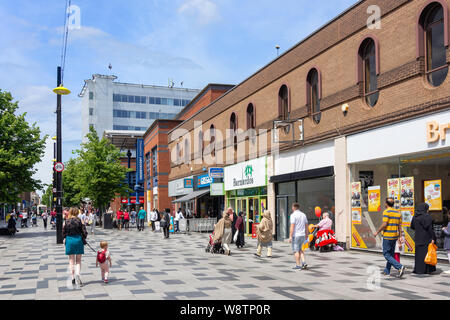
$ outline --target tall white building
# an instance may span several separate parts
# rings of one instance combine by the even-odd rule
[[[152,124],[155,119],[173,119],[177,113],[181,111],[200,91],[196,89],[179,88],[115,82],[116,76],[94,74],[92,79],[86,80],[84,85],[79,95],[82,99],[82,142],[86,141],[86,135],[89,131],[89,127],[93,125],[100,139],[105,130],[116,130],[145,131]]]

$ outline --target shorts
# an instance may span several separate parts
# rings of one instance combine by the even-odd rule
[[[292,243],[292,247],[293,253],[300,252],[302,248],[302,246],[305,241],[305,236],[297,236],[293,238]]]

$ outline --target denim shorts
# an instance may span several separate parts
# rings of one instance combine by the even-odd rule
[[[305,240],[305,236],[297,236],[293,238],[292,243],[292,249],[294,253],[301,251],[302,247],[303,244]]]

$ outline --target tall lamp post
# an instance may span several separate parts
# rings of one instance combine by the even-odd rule
[[[56,112],[57,116],[57,120],[56,153],[56,163],[62,163],[62,141],[61,118],[61,96],[70,94],[70,90],[64,87],[61,82],[61,68],[59,65],[57,68],[57,87],[52,91],[57,94],[57,107]],[[62,171],[57,171],[56,174],[56,235],[57,244],[63,244],[62,229],[62,225],[63,221],[62,214]]]

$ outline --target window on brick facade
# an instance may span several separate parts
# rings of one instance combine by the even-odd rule
[[[186,164],[189,164],[191,155],[190,145],[189,140],[187,137],[184,141],[184,160]]]
[[[314,68],[309,71],[307,78],[307,104],[309,107],[309,111],[314,121],[317,125],[321,119],[320,102],[321,98],[320,77],[318,70]]]
[[[376,46],[374,40],[371,38],[366,38],[361,45],[359,50],[359,54],[361,61],[362,71],[361,69],[362,75],[361,76],[363,84],[363,92],[364,98],[367,104],[372,107],[376,105],[379,97],[379,93],[377,85],[378,76],[377,71],[377,61]]]
[[[250,103],[247,108],[247,113],[246,111],[247,117],[247,130],[250,129],[254,129],[256,128],[255,109],[252,103]]]
[[[289,110],[290,112],[289,104],[288,93],[288,89],[286,85],[282,85],[280,89],[278,94],[279,108],[279,117],[283,120],[289,119]]]
[[[233,112],[230,117],[230,128],[233,139],[234,149],[237,150],[237,130],[238,126],[237,121],[237,117],[235,113]]]
[[[428,82],[433,86],[437,87],[445,81],[448,71],[448,65],[446,60],[445,29],[445,20],[444,9],[440,3],[434,2],[425,8],[421,15],[420,24],[421,24],[420,29],[422,33],[423,40],[422,42],[425,61],[425,71]]]
[[[211,125],[209,131],[210,129],[210,139],[211,153],[212,157],[215,157],[215,129],[214,125]]]
[[[203,149],[204,146],[203,141],[203,134],[201,130],[198,134],[198,148],[197,157],[202,157]]]

